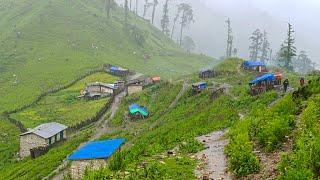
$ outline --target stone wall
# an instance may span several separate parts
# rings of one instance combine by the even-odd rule
[[[23,158],[29,156],[30,156],[30,149],[31,149],[42,146],[43,147],[48,146],[48,144],[44,138],[41,138],[41,137],[34,134],[25,134],[27,135],[20,136],[20,151],[19,153],[21,158]]]
[[[128,88],[128,93],[129,95],[139,92],[143,90],[143,86],[141,85],[129,85]]]
[[[86,169],[97,170],[101,168],[106,166],[106,164],[107,164],[105,159],[98,159],[94,160],[86,160],[72,161],[71,163],[70,172],[71,178],[75,180],[81,180],[84,174]]]

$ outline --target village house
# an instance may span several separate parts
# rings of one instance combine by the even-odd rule
[[[206,82],[200,82],[192,84],[192,88],[194,92],[198,93],[206,89],[207,89],[208,86]]]
[[[86,170],[87,169],[96,170],[107,165],[107,159],[111,157],[116,151],[120,151],[120,149],[122,145],[125,141],[125,139],[109,139],[111,140],[107,140],[90,142],[85,145],[68,157],[68,161],[72,161],[70,170],[71,178],[74,179],[82,179],[83,176]]]
[[[42,124],[35,128],[30,130],[27,132],[20,135],[20,151],[19,153],[21,158],[23,158],[32,155],[33,149],[43,147],[49,147],[57,142],[58,142],[67,138],[67,134],[66,131],[68,127],[64,125],[55,122],[51,122],[51,123]]]
[[[199,73],[199,78],[203,79],[208,78],[212,78],[216,76],[216,72],[213,70],[207,69],[209,70],[201,70]]]
[[[108,64],[104,65],[104,67],[106,71],[107,72],[116,76],[119,76],[124,77],[129,75],[130,73],[131,72],[127,69],[121,67]]]
[[[248,70],[260,72],[265,72],[267,71],[266,64],[264,62],[258,61],[244,61],[242,65],[243,69]]]
[[[87,98],[92,98],[105,97],[114,94],[117,89],[118,89],[119,85],[122,86],[124,85],[122,84],[109,84],[98,82],[94,82],[96,83],[92,83],[88,84],[85,90],[86,91],[81,92],[81,95]]]
[[[143,90],[143,84],[139,83],[135,83],[137,84],[129,84],[127,87],[127,92],[129,95],[140,92]]]

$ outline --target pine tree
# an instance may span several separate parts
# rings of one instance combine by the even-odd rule
[[[282,47],[281,48],[281,52],[280,56],[281,58],[284,62],[284,67],[290,70],[293,70],[292,63],[292,58],[296,56],[296,47],[294,45],[295,40],[293,36],[294,30],[293,31],[293,26],[289,23],[288,22],[288,27],[287,38],[284,43]]]
[[[226,22],[227,24],[227,44],[226,53],[226,57],[229,58],[232,56],[233,42],[232,30],[231,26],[231,22],[229,18],[228,19]]]
[[[256,29],[252,34],[251,38],[250,36],[251,44],[249,47],[250,52],[250,56],[251,60],[257,61],[255,60],[257,60],[259,56],[259,51],[260,53],[262,46],[261,48],[263,41],[263,35],[260,30],[261,29]]]
[[[183,35],[183,29],[189,24],[194,21],[193,10],[191,6],[189,4],[185,3],[181,3],[178,7],[179,10],[177,11],[181,12],[181,19],[180,26],[181,24],[180,33],[180,40],[179,44],[180,46],[182,45]]]
[[[269,60],[270,44],[267,37],[267,33],[268,32],[264,31],[263,36],[263,41],[261,51],[261,55],[260,57],[261,61],[265,61]]]
[[[307,51],[300,51],[300,52],[296,61],[298,61],[295,64],[296,68],[302,73],[306,73],[315,69],[313,69],[313,64],[311,60],[308,56],[306,52]]]
[[[169,16],[169,10],[168,6],[169,0],[166,0],[164,5],[163,8],[163,15],[161,21],[161,26],[162,32],[166,34],[167,35],[169,35],[169,21],[170,23]]]

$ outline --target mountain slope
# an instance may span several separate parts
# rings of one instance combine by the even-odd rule
[[[23,0],[14,1],[10,0],[0,0],[0,78],[0,92],[7,95],[0,99],[0,103],[5,105],[0,108],[0,112],[19,107],[31,101],[41,92],[67,83],[91,69],[98,67],[105,63],[117,64],[149,75],[160,75],[166,78],[171,78],[186,74],[212,64],[213,60],[207,57],[187,54],[168,38],[148,23],[130,13],[129,20],[129,25],[125,26],[122,8],[116,7],[113,11],[113,16],[109,21],[102,9],[104,2],[96,0],[64,1],[63,0],[55,1],[50,0],[40,1],[33,0],[29,1]],[[132,34],[139,33],[143,34],[145,42],[139,44]],[[152,57],[148,61],[142,57],[146,54]]]

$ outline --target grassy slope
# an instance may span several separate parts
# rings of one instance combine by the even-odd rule
[[[138,26],[148,34],[144,47],[139,47],[124,29],[122,9],[116,8],[113,12],[113,18],[108,21],[102,9],[102,1],[96,0],[86,0],[72,1],[60,0],[56,1],[48,0],[41,1],[35,0],[0,0],[0,92],[1,96],[0,101],[0,113],[20,107],[33,101],[40,93],[66,84],[88,71],[107,63],[112,63],[127,67],[149,75],[160,75],[166,78],[176,77],[190,72],[212,63],[212,59],[203,56],[187,55],[170,40],[149,24],[144,22],[130,14],[129,23]],[[1,122],[0,131],[0,157],[5,157],[0,160],[1,167],[12,160],[13,154],[18,150],[18,129],[0,117]],[[68,109],[62,102],[65,92],[60,92],[44,99],[59,103],[59,105],[51,106],[42,101],[41,108],[36,107],[27,109],[24,113],[34,112],[40,115],[41,122],[48,121],[62,113],[54,111],[49,118],[46,113],[53,111],[53,107],[62,106]],[[37,124],[29,121],[30,115],[16,118],[24,120],[28,128]],[[142,57],[146,53],[150,54],[152,58],[145,62]],[[74,119],[79,120],[79,118],[68,119],[68,123],[73,123]],[[92,49],[92,44],[98,47]],[[55,99],[62,97],[62,101]],[[61,122],[66,120],[60,118]]]
[[[108,100],[110,98],[106,98],[90,101],[76,98],[78,97],[81,90],[85,88],[87,83],[96,82],[113,83],[117,78],[113,76],[109,75],[105,73],[98,73],[89,76],[67,89],[58,92],[45,97],[40,102],[33,106],[22,111],[12,115],[12,117],[16,119],[21,121],[26,127],[31,128],[43,123],[50,122],[58,122],[69,126],[74,125],[82,121],[92,117],[99,111]]]
[[[233,67],[232,71],[228,69],[229,77],[223,76],[206,80],[211,84],[212,80],[216,83],[228,83],[234,86],[230,91],[230,95],[223,96],[214,101],[210,100],[210,91],[195,95],[190,90],[183,95],[176,108],[161,117],[154,128],[148,128],[140,133],[136,133],[135,129],[124,129],[105,137],[128,137],[128,144],[135,144],[132,146],[126,146],[120,154],[114,156],[110,163],[108,168],[99,171],[88,173],[87,179],[105,177],[121,178],[122,173],[118,173],[118,170],[124,170],[131,173],[127,176],[134,179],[141,178],[154,179],[158,178],[173,179],[194,179],[194,169],[197,162],[189,157],[189,153],[194,153],[202,149],[201,145],[193,138],[219,129],[227,128],[239,119],[238,113],[244,111],[252,106],[256,103],[258,104],[262,102],[267,104],[273,101],[276,97],[274,92],[268,94],[265,98],[251,97],[248,93],[248,88],[247,84],[239,85],[239,82],[243,82],[253,78],[254,74],[245,72],[239,75],[236,68],[241,62],[235,59],[226,61],[216,68],[222,71],[227,66]],[[173,157],[167,156],[166,152],[176,147],[179,148],[177,156]],[[195,76],[191,76],[192,82],[200,81]],[[146,164],[145,168],[141,168],[141,164]],[[127,136],[132,133],[136,136]],[[152,102],[147,106],[153,106]]]
[[[116,8],[112,19],[108,21],[101,8],[103,1],[93,0],[67,1],[61,0],[57,1],[17,0],[1,0],[0,23],[0,92],[7,95],[0,99],[1,107],[0,111],[8,110],[21,106],[34,99],[40,92],[59,85],[68,83],[73,79],[91,68],[100,66],[104,63],[111,63],[121,65],[148,74],[154,75],[158,74],[166,78],[174,77],[185,74],[212,63],[212,59],[202,56],[188,55],[182,51],[170,40],[150,25],[138,19],[131,15],[129,19],[130,24],[136,25],[148,33],[144,47],[137,45],[124,29],[122,9]],[[142,58],[145,53],[150,54],[152,58],[146,61]],[[17,75],[18,84],[14,84],[13,74]],[[21,33],[20,37],[16,36],[19,31]],[[92,49],[92,44],[98,47]]]

